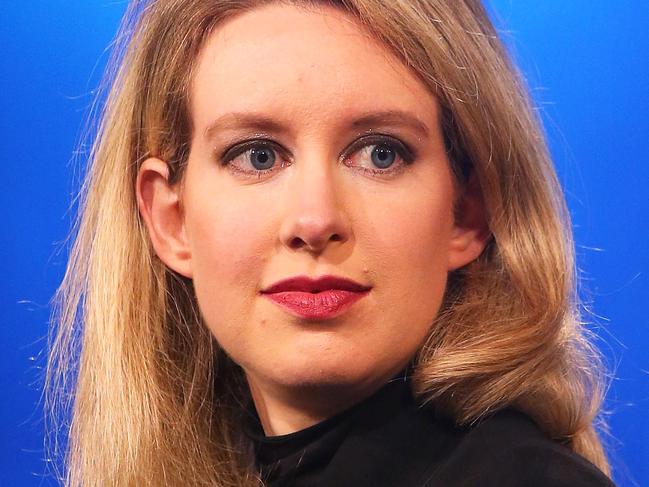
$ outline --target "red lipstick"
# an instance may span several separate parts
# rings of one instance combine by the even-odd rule
[[[280,281],[261,291],[262,295],[266,297],[291,314],[304,319],[328,319],[338,316],[343,313],[357,301],[366,295],[371,288],[360,284],[348,279],[334,276],[325,276],[315,279],[304,276],[300,276]]]

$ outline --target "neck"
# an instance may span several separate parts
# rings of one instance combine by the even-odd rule
[[[352,406],[370,395],[381,387],[389,378],[382,381],[376,381],[362,386],[346,384],[338,384],[314,385],[286,388],[275,387],[264,382],[247,375],[247,379],[253,401],[263,429],[266,436],[286,435],[312,426]]]

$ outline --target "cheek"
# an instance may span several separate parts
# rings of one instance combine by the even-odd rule
[[[450,182],[431,173],[428,178],[421,176],[420,181],[434,181],[425,185],[414,181],[400,191],[385,198],[374,198],[364,202],[364,221],[356,227],[364,233],[358,239],[376,263],[380,263],[395,276],[403,277],[410,276],[409,282],[418,282],[432,278],[436,275],[445,276],[450,237],[453,228],[452,189]],[[405,288],[411,287],[405,283]]]
[[[381,309],[379,314],[399,323],[401,327],[408,327],[413,333],[401,342],[405,346],[413,346],[425,335],[432,320],[439,310],[446,286],[449,243],[453,228],[452,193],[450,185],[442,183],[425,188],[415,184],[388,205],[381,205],[384,211],[374,211],[371,225],[360,226],[365,233],[359,237],[375,275],[377,299],[376,305]],[[394,331],[401,334],[403,328]]]
[[[217,324],[221,333],[227,332],[223,324],[247,319],[261,282],[261,270],[266,266],[270,233],[267,228],[268,224],[263,212],[255,205],[248,205],[241,201],[234,205],[227,192],[210,190],[209,195],[218,194],[222,196],[217,197],[209,196],[195,186],[192,201],[187,202],[185,219],[188,237],[191,247],[193,279],[199,305],[204,316],[211,329],[216,332]]]
[[[249,212],[239,207],[233,209],[234,205],[212,200],[209,205],[205,205],[195,212],[188,224],[188,230],[191,234],[193,271],[199,280],[203,280],[207,277],[217,274],[227,281],[222,281],[223,285],[241,284],[242,280],[246,281],[246,273],[249,268],[259,264],[263,256],[260,245],[265,241],[263,224],[264,220],[260,213]]]

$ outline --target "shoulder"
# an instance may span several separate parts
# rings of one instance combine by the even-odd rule
[[[470,427],[460,428],[451,421],[435,414],[433,408],[423,407],[408,402],[404,407],[400,406],[388,416],[372,414],[360,415],[348,424],[349,429],[324,470],[321,485],[347,487],[542,487],[612,487],[612,482],[592,464],[567,448],[547,438],[529,417],[513,410],[503,410]]]
[[[599,469],[582,457],[564,446],[547,438],[528,416],[508,408],[493,415],[471,428],[459,429],[449,439],[446,445],[444,459],[428,472],[430,482],[424,485],[482,486],[569,487],[610,487],[614,485]]]

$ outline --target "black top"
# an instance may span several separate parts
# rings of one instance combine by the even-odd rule
[[[448,420],[436,416],[430,409],[417,407],[408,382],[402,372],[371,396],[348,409],[315,425],[291,434],[269,437],[265,436],[254,407],[251,407],[251,421],[246,426],[246,435],[254,442],[257,466],[262,478],[268,487],[365,487],[457,487],[461,486],[528,487],[609,487],[615,485],[593,465],[567,448],[545,437],[532,420],[522,413],[509,409],[498,412],[471,428],[460,428]]]

